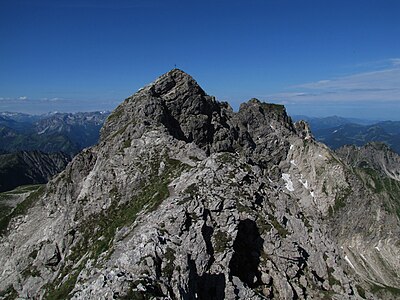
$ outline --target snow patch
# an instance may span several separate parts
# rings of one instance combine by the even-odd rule
[[[299,179],[299,181],[305,188],[306,189],[308,190],[309,189],[308,185],[308,181],[307,180],[303,181],[303,177],[301,174],[301,179]]]
[[[46,127],[46,128],[39,132],[38,131],[38,135],[40,135],[46,132],[49,127]]]
[[[292,191],[294,191],[293,183],[290,178],[290,174],[284,173],[282,173],[282,179],[286,182],[285,186],[287,190]]]
[[[292,143],[290,146],[290,150],[291,150],[295,147],[294,146]]]
[[[355,269],[354,265],[353,265],[347,255],[345,257],[346,262],[347,261],[351,268]]]
[[[297,167],[297,165],[294,160],[291,160],[290,163],[295,166]]]
[[[310,191],[310,194],[314,199],[315,195],[314,197],[314,192],[312,191]]]
[[[376,246],[374,248],[379,252],[380,252],[380,248]]]
[[[337,133],[338,131],[339,130],[335,130],[331,133]]]

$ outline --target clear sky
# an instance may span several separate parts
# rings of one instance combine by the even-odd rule
[[[240,103],[254,97],[267,102],[284,103],[290,113],[317,116],[338,115],[342,116],[400,120],[400,0],[320,0],[316,1],[302,0],[242,0],[185,1],[171,0],[68,0],[0,0],[0,111],[20,111],[34,113],[53,111],[111,110],[125,98],[160,75],[172,69],[175,65],[193,76],[208,93],[230,103],[236,110]]]

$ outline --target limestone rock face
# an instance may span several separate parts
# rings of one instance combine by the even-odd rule
[[[374,282],[396,287],[400,286],[400,256],[399,241],[400,231],[399,227],[400,209],[400,179],[399,174],[400,156],[381,143],[371,143],[361,147],[347,146],[340,148],[336,151],[339,156],[353,168],[353,176],[347,178],[353,189],[360,191],[356,198],[354,194],[350,196],[353,205],[343,206],[341,214],[334,215],[334,222],[343,225],[334,230],[338,239],[343,246],[345,252],[351,261],[356,272]],[[348,231],[352,232],[350,236]]]
[[[47,184],[46,189],[29,197],[27,213],[14,216],[7,225],[7,230],[0,240],[0,289],[4,298],[85,299],[392,299],[399,287],[398,256],[399,246],[391,235],[400,231],[396,213],[385,208],[385,203],[393,208],[397,205],[389,195],[383,203],[374,187],[369,184],[370,177],[352,166],[325,146],[314,141],[306,123],[293,124],[281,105],[269,104],[253,99],[241,105],[238,112],[234,112],[227,103],[221,103],[206,94],[189,75],[175,68],[125,100],[108,118],[102,130],[99,144],[78,154],[63,172]],[[358,224],[351,214],[361,217],[363,210],[372,215],[378,206],[380,213]],[[368,228],[368,221],[372,218],[381,230]],[[373,257],[373,263],[368,262],[375,250],[383,255]]]
[[[378,142],[372,142],[362,147],[350,146],[343,146],[335,151],[342,159],[346,163],[351,166],[363,169],[372,169],[381,175],[386,176],[397,181],[400,181],[400,156],[395,152],[389,148],[386,144]]]

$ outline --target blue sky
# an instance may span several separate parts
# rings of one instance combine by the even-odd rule
[[[139,0],[135,1],[73,0],[66,1],[24,0],[0,0],[0,111],[20,111],[34,113],[53,111],[111,110],[122,100],[176,65],[193,76],[208,93],[230,103],[236,110],[240,103],[254,97],[264,101],[285,104],[289,113],[316,116],[338,115],[342,116],[400,120],[400,0],[301,1],[267,0],[228,1],[224,0],[204,1]]]

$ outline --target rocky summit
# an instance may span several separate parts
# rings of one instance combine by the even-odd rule
[[[265,103],[252,99],[241,105],[238,112],[234,112],[228,103],[220,102],[205,93],[193,78],[179,69],[173,69],[125,100],[108,118],[102,129],[99,143],[77,155],[64,171],[48,183],[46,187],[30,194],[1,225],[0,256],[0,299],[310,299],[395,299],[400,297],[400,265],[399,220],[400,208],[399,157],[383,146],[369,150],[354,148],[334,152],[324,145],[315,141],[306,122],[292,123],[283,106]]]

